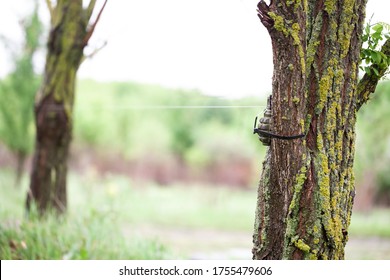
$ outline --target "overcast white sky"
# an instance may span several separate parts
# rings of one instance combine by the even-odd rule
[[[271,88],[272,66],[271,44],[267,33],[258,19],[256,12],[257,0],[109,0],[106,8],[92,40],[93,45],[99,46],[102,41],[107,40],[109,44],[97,55],[84,63],[79,72],[79,77],[88,77],[100,80],[125,80],[159,84],[171,87],[196,88],[208,94],[230,97],[240,97],[248,95],[261,95],[269,93]],[[26,13],[25,5],[31,5],[32,0],[0,0],[0,33],[17,43],[21,36],[17,21]],[[384,21],[390,24],[390,2],[382,0],[368,0],[367,17],[374,13],[374,21]],[[9,60],[3,48],[0,48],[0,75],[4,75],[9,69]],[[44,17],[48,20],[44,0],[39,0]]]

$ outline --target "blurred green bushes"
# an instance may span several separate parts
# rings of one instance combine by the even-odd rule
[[[91,80],[80,80],[76,97],[75,108],[73,149],[76,159],[86,151],[98,156],[86,164],[103,165],[98,162],[108,157],[111,161],[106,162],[106,166],[127,164],[122,169],[131,170],[138,166],[153,173],[167,173],[168,177],[161,181],[169,184],[177,179],[203,179],[216,184],[231,181],[233,185],[256,187],[265,150],[252,133],[253,118],[264,110],[265,101],[259,98],[225,99],[203,95],[197,90],[170,89],[155,85],[119,82],[102,83]],[[364,185],[367,174],[374,178],[374,200],[390,204],[390,174],[389,170],[390,158],[390,82],[383,82],[378,87],[371,101],[358,113],[356,154],[355,165],[357,187]]]
[[[355,166],[357,182],[364,181],[364,176],[371,175],[374,179],[374,183],[376,187],[374,196],[376,201],[390,205],[390,82],[386,81],[379,84],[376,90],[368,104],[362,107],[358,115],[357,128],[356,162]]]
[[[253,122],[255,115],[264,110],[263,101],[259,99],[251,98],[237,100],[230,100],[202,95],[197,90],[187,91],[176,89],[169,89],[158,86],[116,82],[106,83],[100,83],[90,80],[83,80],[79,82],[75,111],[75,145],[81,147],[92,147],[102,155],[115,152],[120,154],[127,160],[133,162],[141,162],[147,160],[158,162],[163,165],[173,161],[195,173],[213,169],[223,169],[223,165],[238,165],[243,164],[250,167],[255,160],[260,160],[264,149],[252,133]],[[242,184],[248,184],[256,174],[247,174],[248,180]],[[241,107],[252,105],[259,107]]]
[[[0,81],[0,139],[16,157],[18,162],[15,185],[19,185],[26,157],[32,152],[34,135],[35,131],[33,113],[35,96],[40,84],[38,75],[34,72],[34,57],[41,45],[40,41],[42,36],[43,25],[38,16],[38,4],[35,0],[33,12],[20,22],[21,27],[24,37],[22,49],[18,51],[11,49],[8,45],[7,49],[12,58],[13,68],[6,78]],[[1,38],[1,42],[7,46],[7,38]]]

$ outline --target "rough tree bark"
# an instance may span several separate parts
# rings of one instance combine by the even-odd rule
[[[343,259],[345,246],[348,239],[348,230],[355,193],[353,169],[354,157],[356,112],[374,90],[380,77],[366,75],[358,84],[358,69],[360,58],[362,28],[365,15],[366,0],[273,0],[268,4],[262,0],[258,5],[259,18],[268,31],[272,41],[274,70],[272,96],[272,130],[281,135],[295,135],[304,132],[307,137],[290,141],[273,139],[267,153],[258,190],[258,199],[253,240],[254,245],[252,250],[254,259]]]
[[[29,212],[34,203],[41,214],[53,209],[59,213],[63,213],[66,209],[67,203],[66,187],[67,167],[67,158],[72,135],[73,107],[75,92],[76,73],[84,57],[83,51],[93,33],[98,21],[107,1],[106,0],[96,19],[93,23],[89,24],[97,0],[91,0],[87,8],[83,9],[82,0],[58,0],[54,8],[51,1],[46,0],[51,16],[51,29],[47,45],[46,63],[43,81],[37,97],[37,102],[35,108],[36,127],[37,129],[36,144],[33,162],[30,186],[26,201],[26,208]]]

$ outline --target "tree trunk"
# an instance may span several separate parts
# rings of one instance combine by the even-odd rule
[[[20,186],[24,170],[24,167],[27,155],[26,153],[22,151],[18,151],[16,154],[16,161],[17,159],[16,166],[15,185],[16,188],[19,188]]]
[[[67,174],[67,159],[72,136],[73,106],[75,91],[76,73],[83,59],[83,50],[92,34],[102,11],[102,9],[94,25],[88,26],[89,21],[96,1],[91,1],[89,7],[84,10],[82,4],[83,0],[59,0],[54,9],[49,0],[48,3],[52,24],[47,46],[48,47],[44,77],[38,96],[35,113],[37,131],[35,152],[33,160],[30,188],[27,196],[26,207],[29,212],[33,202],[41,214],[53,209],[62,214],[67,206],[66,182]]]
[[[323,0],[317,1],[272,1],[268,6],[263,0],[258,5],[259,17],[271,36],[274,61],[272,117],[272,130],[281,135],[295,135],[303,132],[307,135],[304,139],[288,140],[272,139],[263,167],[263,171],[258,190],[258,201],[256,211],[253,254],[253,259],[343,259],[345,246],[348,239],[348,230],[355,193],[353,169],[355,140],[355,124],[359,98],[357,90],[362,28],[365,15],[366,0]]]

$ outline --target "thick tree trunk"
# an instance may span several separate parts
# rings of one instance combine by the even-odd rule
[[[342,1],[334,0],[310,1],[272,1],[269,6],[262,1],[258,5],[260,19],[269,32],[272,42],[274,61],[272,123],[272,130],[282,135],[294,135],[304,131],[307,138],[289,141],[273,139],[263,166],[262,178],[259,184],[254,236],[253,259],[343,259],[345,246],[348,239],[348,231],[355,192],[354,185],[353,168],[357,103],[356,93],[362,29],[366,0],[354,0]]]
[[[27,198],[27,208],[29,211],[31,204],[31,200],[35,202],[40,212],[43,213],[49,209],[54,209],[61,213],[65,211],[67,205],[66,186],[67,164],[67,159],[72,130],[70,118],[72,113],[67,113],[63,105],[58,103],[49,95],[46,99],[42,100],[38,105],[36,109],[37,138],[35,154],[33,160],[30,188]]]
[[[52,26],[48,41],[48,50],[43,83],[38,94],[38,99],[35,112],[37,132],[36,141],[36,147],[33,162],[30,186],[26,202],[28,212],[34,202],[41,214],[53,209],[60,213],[66,211],[67,201],[66,188],[67,166],[67,160],[72,134],[73,108],[75,89],[76,74],[83,58],[83,50],[92,34],[97,21],[88,28],[88,24],[96,1],[92,1],[88,8],[84,10],[82,4],[83,0],[59,0],[55,9],[51,5],[51,1],[47,2],[50,9]]]

